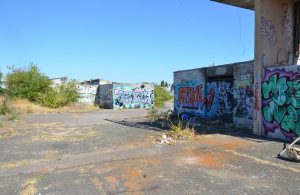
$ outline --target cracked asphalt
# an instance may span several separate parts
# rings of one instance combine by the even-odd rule
[[[150,124],[145,118],[147,111],[141,110],[115,111],[111,110],[101,110],[96,112],[84,113],[38,114],[23,115],[19,121],[10,122],[0,127],[0,194],[41,194],[173,194],[300,194],[300,163],[275,158],[282,148],[282,143],[275,141],[256,138],[242,131],[231,133],[229,135],[214,133],[199,134],[194,141],[172,145],[163,145],[153,142],[157,136],[161,136],[164,132],[160,127]]]

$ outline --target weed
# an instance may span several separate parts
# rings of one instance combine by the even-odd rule
[[[148,110],[147,116],[148,120],[152,123],[160,119],[159,118],[158,110],[154,108],[152,108]]]
[[[33,109],[32,105],[28,105],[26,109],[26,113],[29,113],[27,114],[32,113],[34,112]]]
[[[10,114],[8,117],[9,122],[10,121],[13,121],[17,119],[18,119],[18,115],[16,114]]]
[[[195,133],[194,128],[192,127],[190,127],[190,122],[188,122],[186,123],[181,120],[179,116],[178,117],[178,122],[174,122],[174,120],[172,120],[173,113],[171,111],[163,112],[158,112],[155,108],[148,110],[148,114],[147,116],[148,120],[152,123],[156,121],[160,121],[162,122],[162,126],[166,125],[169,127],[169,131],[167,134],[168,136],[173,138],[175,140],[185,140],[190,141],[194,139]]]
[[[165,87],[161,87],[157,85],[156,84],[154,88],[155,100],[155,107],[159,108],[163,106],[164,106],[165,102],[166,102],[172,99],[172,95],[171,94]]]
[[[4,97],[2,101],[0,103],[0,114],[2,115],[6,115],[10,113],[11,113],[11,108],[9,106],[9,101],[7,97]]]

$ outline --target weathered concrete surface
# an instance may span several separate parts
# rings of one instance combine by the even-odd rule
[[[28,115],[19,122],[15,122],[14,127],[10,134],[2,138],[0,144],[0,194],[140,194],[272,194],[298,194],[300,190],[299,184],[300,165],[296,163],[277,159],[276,154],[282,149],[282,144],[274,141],[260,140],[238,132],[233,132],[231,136],[218,134],[199,135],[194,142],[169,146],[153,143],[154,137],[163,133],[160,128],[152,126],[144,119],[147,111],[139,110],[132,110],[120,111],[104,110],[99,112],[75,114],[52,114]]]

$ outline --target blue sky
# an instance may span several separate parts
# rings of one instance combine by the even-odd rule
[[[51,77],[66,76],[80,80],[95,78],[101,78],[119,82],[158,82],[162,80],[172,81],[173,71],[248,60],[252,60],[254,55],[254,12],[205,0],[0,0],[0,70],[6,74],[8,65],[19,67],[27,66],[31,62],[38,64],[42,72]]]

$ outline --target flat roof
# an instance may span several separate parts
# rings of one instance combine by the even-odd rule
[[[187,69],[183,70],[179,70],[172,72],[175,73],[184,72],[197,70],[202,69],[217,68],[219,67],[232,66],[247,64],[252,63],[254,64],[254,60],[248,60],[250,61],[245,61],[232,63],[219,65],[208,66],[198,67],[200,68]]]
[[[210,0],[212,1],[225,4],[234,6],[243,8],[251,10],[254,10],[255,9],[255,5],[254,0]]]

